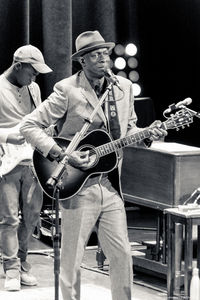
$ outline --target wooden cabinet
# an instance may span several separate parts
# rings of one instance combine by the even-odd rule
[[[124,158],[122,170],[122,190],[124,195],[124,199],[135,204],[141,205],[161,210],[183,204],[185,201],[196,188],[200,186],[200,148],[176,143],[160,142],[154,142],[151,148],[144,148],[128,147],[124,149]]]

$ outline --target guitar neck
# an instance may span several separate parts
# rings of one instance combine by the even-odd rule
[[[149,128],[145,128],[145,129],[128,136],[110,142],[95,148],[97,153],[99,157],[102,157],[116,151],[117,150],[128,146],[142,141],[147,138],[149,138],[151,134],[149,130]],[[166,130],[167,128],[167,127],[164,121],[161,126],[162,128]]]

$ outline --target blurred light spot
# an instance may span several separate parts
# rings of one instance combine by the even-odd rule
[[[130,71],[129,75],[129,79],[134,82],[137,82],[139,79],[139,73],[138,72],[133,70],[134,71]]]
[[[137,68],[138,64],[138,60],[134,57],[130,57],[129,59],[128,57],[127,63],[130,68],[133,68],[131,69]]]
[[[133,86],[133,92],[134,96],[136,96],[140,95],[141,91],[141,87],[136,83],[133,83],[132,88]]]
[[[127,78],[127,76],[126,72],[122,71],[120,71],[116,74],[125,78]]]
[[[118,69],[123,70],[126,66],[126,62],[124,58],[120,57],[116,58],[116,59],[114,63],[115,67]]]
[[[122,56],[125,52],[125,47],[123,45],[119,44],[117,44],[114,49],[115,54],[119,56]]]
[[[126,46],[125,50],[126,54],[130,56],[134,56],[137,52],[137,47],[134,45],[136,44],[130,43]]]

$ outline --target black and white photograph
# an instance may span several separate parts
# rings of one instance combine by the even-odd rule
[[[0,0],[0,299],[7,300],[200,300],[200,47],[200,0]]]

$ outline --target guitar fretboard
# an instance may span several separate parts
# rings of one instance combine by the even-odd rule
[[[161,128],[165,130],[172,129],[176,128],[178,130],[179,127],[185,128],[185,125],[189,126],[189,124],[193,122],[193,116],[194,114],[189,111],[189,112],[184,109],[183,109],[179,111],[174,115],[173,115],[165,121],[160,124],[155,124],[154,123],[154,127],[151,126],[126,137],[111,141],[107,143],[97,147],[96,148],[91,150],[91,154],[94,154],[94,151],[100,157],[102,157],[120,149],[139,142],[151,136],[150,130],[154,128],[158,128],[158,125],[160,129]]]
[[[129,136],[119,139],[115,140],[100,146],[96,148],[96,152],[100,158],[101,157],[104,156],[113,152],[124,147],[126,147],[132,144],[137,143],[145,139],[150,137],[150,133],[148,129],[147,129],[140,131]]]
[[[150,137],[151,134],[150,133],[149,128],[146,128],[146,129],[139,131],[129,136],[112,141],[100,146],[95,148],[95,150],[98,156],[101,157],[102,157],[111,153],[117,150],[142,141],[143,140]],[[165,121],[161,124],[161,128],[165,129],[166,130],[175,126],[176,125],[172,122],[168,120],[166,121]]]

